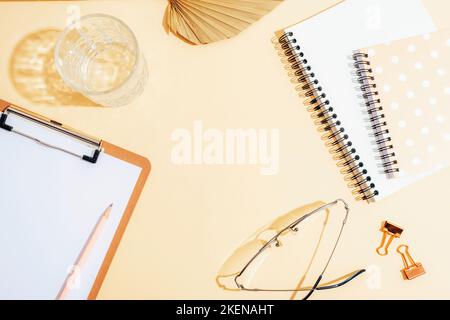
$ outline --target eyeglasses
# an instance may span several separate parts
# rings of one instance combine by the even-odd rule
[[[303,299],[306,300],[316,291],[332,289],[340,287],[348,283],[366,271],[362,269],[351,272],[331,281],[323,282],[323,277],[333,257],[347,221],[349,213],[349,208],[345,201],[339,199],[333,202],[327,204],[319,201],[296,209],[278,218],[270,224],[257,232],[255,236],[238,248],[225,262],[220,270],[216,280],[218,286],[226,290],[234,291],[273,292],[291,292],[294,299],[299,292],[307,292]],[[318,241],[314,248],[312,258],[308,264],[305,272],[296,288],[290,289],[266,289],[249,287],[243,284],[241,280],[257,262],[260,258],[268,252],[280,248],[282,243],[292,234],[298,234],[307,221],[321,214],[325,215]],[[304,285],[306,276],[310,271],[314,261],[316,259],[326,228],[329,223],[331,208],[339,205],[343,205],[345,214],[337,231],[338,235],[331,248],[331,253],[326,255],[325,266],[320,270],[320,274],[315,282],[311,285]],[[265,240],[264,236],[267,232],[274,235]],[[230,282],[231,278],[231,285],[223,283]]]

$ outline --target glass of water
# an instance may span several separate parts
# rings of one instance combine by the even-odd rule
[[[123,21],[111,16],[102,14],[86,15],[74,21],[64,30],[58,41],[55,50],[55,64],[58,72],[67,85],[100,105],[110,107],[118,107],[128,104],[142,93],[148,78],[148,73],[146,61],[140,50],[136,37],[129,27]]]

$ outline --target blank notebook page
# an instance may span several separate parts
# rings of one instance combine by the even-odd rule
[[[112,212],[87,259],[74,288],[67,298],[72,299],[86,299],[94,282],[141,172],[140,168],[102,153],[95,165],[57,150],[47,148],[14,133],[0,129],[1,170],[0,189],[1,194],[0,209],[1,228],[0,237],[0,254],[2,263],[0,265],[0,299],[54,299],[64,283],[68,272],[73,265],[103,212],[113,202]],[[93,153],[86,145],[29,121],[10,114],[7,122],[21,131],[50,143],[67,147],[72,151],[84,154]]]
[[[347,133],[370,176],[375,184],[379,194],[378,199],[387,196],[410,182],[404,180],[394,181],[389,179],[381,172],[375,157],[374,146],[370,144],[369,133],[364,109],[360,107],[361,101],[356,90],[357,84],[353,73],[352,58],[353,50],[381,43],[433,31],[435,30],[435,25],[420,0],[348,0],[316,16],[284,30],[287,32],[292,32],[321,86]]]

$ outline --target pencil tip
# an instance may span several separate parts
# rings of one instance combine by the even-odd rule
[[[112,206],[113,208],[113,203],[111,203],[107,208],[104,213],[104,217],[109,218],[111,212]]]

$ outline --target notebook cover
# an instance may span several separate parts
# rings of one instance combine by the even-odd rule
[[[419,174],[438,170],[448,165],[450,160],[450,29],[439,31],[371,47],[357,51],[364,55],[358,60],[367,62],[365,75],[371,75],[370,86],[371,95],[380,100],[379,106],[387,124],[388,134],[394,149],[400,170],[399,176]]]

